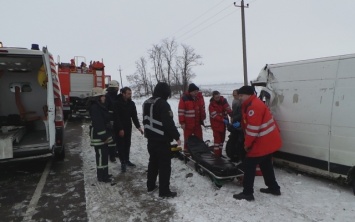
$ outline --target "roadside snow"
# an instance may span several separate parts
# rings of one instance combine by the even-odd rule
[[[82,157],[84,165],[84,175],[88,218],[92,221],[190,221],[198,222],[215,221],[337,221],[347,222],[354,221],[355,215],[355,199],[349,187],[343,187],[326,180],[319,180],[284,170],[276,168],[276,177],[281,187],[282,195],[277,197],[260,193],[258,189],[265,187],[262,176],[255,179],[255,202],[238,201],[231,196],[242,191],[242,187],[235,181],[225,184],[221,189],[217,189],[208,177],[203,177],[176,158],[172,160],[171,189],[178,192],[178,197],[171,199],[162,199],[158,197],[158,192],[147,194],[146,189],[146,173],[149,156],[146,147],[146,140],[137,130],[133,129],[131,153],[131,161],[137,164],[137,168],[129,168],[125,174],[120,172],[120,164],[109,163],[109,170],[117,184],[113,185],[98,183],[96,179],[95,154],[94,149],[89,146],[88,125],[86,122],[83,126],[83,137]],[[177,109],[178,99],[169,100],[177,121]],[[213,139],[211,130],[204,130],[204,140]],[[144,99],[135,100],[140,118],[141,118],[141,106]],[[192,177],[185,178],[188,173],[193,173]],[[209,98],[205,99],[207,108]]]

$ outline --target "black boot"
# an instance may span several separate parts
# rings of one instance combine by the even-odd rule
[[[177,192],[174,192],[170,191],[166,193],[159,194],[159,197],[166,198],[173,198],[177,196]]]
[[[110,156],[110,160],[112,163],[116,163],[116,159],[115,156]]]
[[[126,163],[127,166],[131,167],[135,167],[137,166],[128,160]]]
[[[126,163],[125,162],[121,162],[121,172],[124,172],[122,173],[126,172]]]
[[[110,183],[112,182],[112,179],[110,178],[105,178],[107,179],[103,179],[99,180],[101,179],[98,180],[99,182]]]
[[[156,184],[155,186],[150,188],[149,186],[147,190],[149,192],[147,193],[152,193],[158,189],[159,188]]]
[[[260,192],[274,195],[278,196],[282,194],[281,193],[279,189],[277,190],[272,190],[268,188],[262,188],[261,187]]]
[[[253,194],[245,194],[242,192],[238,194],[234,194],[233,197],[234,198],[238,200],[242,200],[253,201],[255,200]]]

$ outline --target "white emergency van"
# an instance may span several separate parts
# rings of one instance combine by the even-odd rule
[[[262,69],[257,79],[251,83],[255,86],[263,86],[260,95],[270,108],[279,126],[283,141],[281,151],[275,154],[275,161],[310,173],[339,179],[353,185],[355,195],[355,104],[354,96],[355,92],[355,54],[338,56],[284,63],[267,65]]]
[[[56,159],[63,159],[65,155],[63,139],[64,131],[63,112],[60,86],[53,58],[45,46],[41,52],[37,44],[33,44],[31,49],[6,47],[0,47],[0,161],[10,161],[17,158],[26,158],[36,156],[43,156],[54,155]]]

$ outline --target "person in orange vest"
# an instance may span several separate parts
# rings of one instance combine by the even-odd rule
[[[246,157],[243,162],[244,168],[243,192],[233,195],[233,198],[240,200],[244,199],[250,201],[254,200],[254,182],[257,164],[259,165],[267,188],[261,188],[259,192],[276,195],[281,195],[280,188],[276,180],[272,163],[272,155],[275,151],[279,150],[282,144],[280,133],[277,125],[269,109],[255,94],[254,86],[243,86],[238,90],[239,96],[242,102],[242,127],[245,135],[244,148],[246,152]]]
[[[199,92],[199,88],[193,83],[191,83],[188,88],[188,92],[185,92],[180,99],[178,107],[178,116],[181,127],[184,131],[184,151],[187,152],[187,140],[189,136],[194,135],[203,140],[203,137],[201,125],[204,125],[204,121],[206,118],[205,104],[203,96],[201,92]]]
[[[212,93],[212,97],[210,100],[209,110],[210,116],[210,121],[214,139],[214,152],[215,156],[220,157],[222,153],[223,145],[225,140],[226,130],[226,125],[230,124],[229,123],[229,120],[228,115],[232,115],[232,111],[227,101],[218,91],[213,91]]]

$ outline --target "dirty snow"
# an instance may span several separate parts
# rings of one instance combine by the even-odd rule
[[[255,202],[238,201],[231,196],[242,191],[242,187],[235,181],[227,183],[220,190],[215,187],[208,177],[200,175],[178,159],[172,159],[171,189],[178,192],[178,197],[171,199],[162,199],[158,197],[158,192],[151,194],[146,193],[146,173],[149,156],[146,147],[146,140],[137,130],[133,129],[131,153],[131,161],[136,164],[137,168],[128,168],[127,173],[120,173],[120,163],[109,163],[109,172],[113,174],[114,180],[117,184],[113,185],[100,183],[96,179],[95,153],[93,148],[89,146],[88,129],[88,123],[84,123],[83,128],[83,141],[82,152],[88,219],[92,221],[173,221],[181,222],[230,221],[336,221],[348,222],[355,220],[355,198],[349,187],[343,187],[326,180],[318,179],[277,168],[275,173],[282,192],[282,196],[272,196],[260,193],[258,189],[265,187],[262,177],[257,177],[255,181]],[[225,90],[227,94],[237,85],[217,85],[208,88]],[[174,98],[169,100],[177,121],[177,109],[178,99]],[[141,117],[141,106],[144,99],[135,99],[140,119]],[[210,129],[204,131],[204,140],[212,139],[212,133]],[[193,173],[192,177],[185,178],[188,173]],[[205,98],[207,108],[209,98]],[[231,97],[227,96],[229,102]]]

